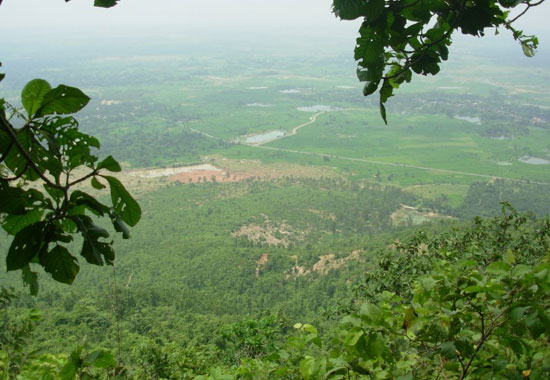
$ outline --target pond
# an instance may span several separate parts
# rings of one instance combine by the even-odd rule
[[[534,165],[546,165],[550,164],[550,160],[548,160],[540,158],[528,156],[523,156],[518,159],[521,162]]]
[[[247,143],[255,144],[256,143],[262,143],[270,141],[276,139],[285,135],[285,132],[280,130],[274,130],[276,131],[272,131],[247,137],[245,141]]]
[[[313,105],[315,106],[310,106],[298,107],[297,109],[298,111],[315,113],[320,112],[326,112],[335,111],[339,109],[330,106],[322,105]]]
[[[247,106],[245,107],[252,107],[265,108],[270,107],[273,105],[261,103],[250,103],[245,105]]]
[[[456,115],[456,116],[453,117],[456,119],[466,121],[471,123],[480,125],[481,123],[481,121],[479,117],[473,117]]]

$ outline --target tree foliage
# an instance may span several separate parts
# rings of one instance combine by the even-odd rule
[[[439,72],[441,63],[448,59],[453,34],[458,31],[466,35],[483,36],[488,28],[505,29],[511,31],[514,39],[519,41],[526,56],[533,57],[538,44],[538,39],[514,28],[513,23],[529,9],[541,4],[545,0],[427,0],[333,0],[333,13],[342,20],[363,19],[355,51],[355,58],[358,62],[357,74],[360,81],[365,82],[364,91],[365,97],[379,91],[381,116],[387,124],[385,103],[402,83],[411,81],[413,73],[424,75],[434,75]],[[526,7],[519,15],[512,17],[510,11],[521,6]]]
[[[108,231],[96,224],[95,218],[107,216],[111,219],[114,229],[126,239],[130,237],[128,227],[136,225],[141,216],[141,208],[116,177],[106,175],[105,171],[118,172],[122,169],[113,157],[109,156],[100,161],[98,155],[100,144],[97,139],[79,131],[77,119],[70,115],[79,111],[86,106],[90,99],[79,89],[64,85],[52,88],[46,80],[36,79],[27,83],[21,94],[22,111],[0,98],[0,206],[0,222],[4,230],[14,237],[5,260],[8,271],[21,270],[24,282],[29,285],[32,295],[38,292],[38,274],[30,268],[37,263],[57,281],[68,284],[73,282],[79,270],[78,260],[71,253],[68,248],[76,233],[82,236],[81,256],[89,263],[97,265],[113,264],[115,257]],[[106,205],[78,187],[87,181],[98,191],[110,187],[112,205]]]

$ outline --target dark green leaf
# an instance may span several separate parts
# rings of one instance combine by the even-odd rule
[[[10,187],[1,182],[0,183],[0,199],[2,200],[0,203],[0,212],[10,214],[22,214],[26,213],[27,208],[32,206],[34,202],[43,198],[42,194],[36,190],[33,189],[26,191],[18,187]]]
[[[518,323],[523,317],[525,313],[529,311],[532,308],[528,306],[524,307],[517,307],[513,308],[510,312],[510,321],[514,324]]]
[[[91,218],[85,215],[74,215],[69,218],[74,221],[84,240],[83,243],[81,254],[89,263],[96,265],[104,265],[104,263],[112,264],[114,260],[114,253],[111,243],[104,242],[99,240],[101,238],[108,238],[109,234],[106,230],[94,224]]]
[[[29,118],[32,118],[42,105],[44,97],[51,89],[50,84],[46,81],[42,79],[34,79],[26,84],[21,94],[21,100],[24,107],[28,114]]]
[[[109,211],[109,208],[88,194],[78,190],[77,190],[72,193],[70,197],[71,207],[85,206],[88,210],[92,211],[95,215],[102,216]]]
[[[115,172],[120,172],[121,168],[119,164],[112,156],[109,156],[106,158],[98,164],[97,168],[98,170],[103,169],[110,170],[108,171]]]
[[[363,91],[363,95],[366,96],[370,95],[376,91],[378,87],[378,82],[371,81],[367,81],[367,82],[364,87]]]
[[[42,103],[37,113],[37,116],[42,116],[56,114],[62,115],[65,114],[71,114],[79,111],[87,105],[90,99],[88,96],[83,93],[80,89],[63,85],[59,85],[59,86],[49,91],[43,98]]]
[[[108,181],[110,186],[111,198],[113,203],[113,207],[117,214],[120,215],[121,219],[130,226],[135,226],[139,221],[141,217],[141,209],[139,205],[129,193],[118,179],[110,176],[102,176]]]
[[[94,6],[97,7],[109,8],[114,6],[117,5],[117,4],[119,0],[95,0],[94,2]]]
[[[101,183],[96,177],[92,177],[91,183],[93,188],[98,189],[96,190],[101,190],[106,188],[106,186]]]
[[[392,95],[393,97],[393,87],[390,82],[389,80],[385,79],[383,83],[382,87],[380,91],[380,101],[381,103],[385,103]]]
[[[24,214],[16,215],[8,215],[6,218],[2,228],[11,235],[15,235],[24,228],[40,221],[43,214],[43,211],[37,208],[34,208]]]
[[[115,213],[111,213],[111,219],[113,226],[115,229],[115,231],[122,233],[123,237],[123,239],[129,239],[130,237],[130,233],[128,228],[124,222],[122,220],[119,215]]]
[[[56,281],[67,284],[72,284],[79,271],[79,266],[75,257],[73,257],[65,247],[58,245],[50,251],[43,250],[39,258],[41,264],[46,272],[50,273]]]
[[[380,113],[382,118],[386,125],[388,124],[387,122],[386,109],[383,103],[381,101],[380,104]]]
[[[40,251],[44,244],[48,244],[44,240],[45,228],[46,222],[39,222],[25,228],[17,233],[12,242],[7,255],[6,262],[7,270],[10,271],[21,269],[27,265]]]
[[[363,16],[365,16],[366,4],[366,0],[333,0],[333,11],[336,16],[337,17],[343,20],[353,20]]]
[[[443,342],[440,347],[441,353],[444,357],[450,360],[452,360],[456,358],[456,348],[454,342]]]

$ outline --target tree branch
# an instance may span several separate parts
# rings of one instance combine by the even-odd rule
[[[50,186],[63,191],[63,187],[58,185],[54,183],[43,174],[37,166],[28,152],[22,147],[17,138],[10,123],[5,119],[4,115],[0,115],[0,126],[6,131],[25,159],[29,165],[44,182]]]

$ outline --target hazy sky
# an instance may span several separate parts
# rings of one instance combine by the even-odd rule
[[[77,25],[82,28],[98,27],[118,29],[138,26],[142,31],[159,25],[189,28],[197,27],[217,29],[231,27],[273,27],[284,28],[289,26],[316,25],[327,27],[338,27],[339,22],[331,12],[331,0],[171,0],[122,0],[117,7],[109,9],[92,8],[93,0],[73,0],[67,4],[62,0],[5,0],[0,9],[0,24],[2,28],[26,27],[37,28],[50,27],[54,24],[70,27]]]
[[[360,21],[351,22],[337,20],[331,12],[332,0],[121,0],[118,6],[110,9],[94,8],[92,0],[73,0],[66,4],[64,0],[4,0],[0,8],[0,52],[3,43],[19,49],[29,45],[29,38],[44,49],[65,47],[71,40],[77,43],[102,43],[112,36],[138,37],[132,40],[137,42],[141,39],[152,40],[182,33],[188,38],[199,40],[206,36],[221,41],[232,33],[242,36],[247,36],[239,32],[244,30],[255,35],[271,34],[272,40],[284,43],[301,41],[305,44],[309,37],[339,45],[345,45],[351,56]],[[540,52],[550,52],[550,0],[530,11],[516,26],[536,35],[540,38]],[[480,46],[486,44],[498,44],[510,50],[510,54],[516,54],[517,50],[509,31],[505,31],[497,38],[486,38],[478,42],[471,38],[458,38],[456,42],[465,41],[465,45]],[[19,36],[27,38],[20,41]]]
[[[105,31],[110,29],[117,31],[138,27],[142,33],[159,26],[185,28],[201,27],[210,29],[263,27],[271,29],[275,27],[282,30],[289,27],[312,26],[335,30],[348,30],[357,28],[356,24],[338,21],[331,12],[332,0],[121,0],[117,7],[110,9],[99,9],[92,6],[93,0],[72,0],[69,4],[62,0],[4,0],[0,10],[0,30],[8,31],[23,28],[29,31],[43,32],[45,28],[72,28],[66,31],[77,32],[73,28],[77,27],[82,31]],[[550,0],[530,12],[519,25],[531,28],[539,33],[548,34],[550,39]]]

